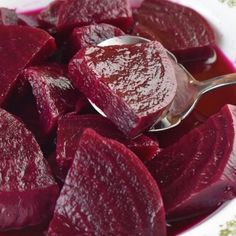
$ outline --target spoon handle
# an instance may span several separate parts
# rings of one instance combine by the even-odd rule
[[[230,85],[236,84],[236,73],[231,73],[233,74],[229,74],[220,76],[204,81],[202,81],[198,83],[199,89],[199,93],[202,95],[212,90],[222,87]]]

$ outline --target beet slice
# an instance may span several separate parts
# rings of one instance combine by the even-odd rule
[[[66,31],[73,29],[75,27],[79,27],[91,24],[92,23],[108,23],[116,26],[124,30],[130,29],[132,22],[132,13],[131,9],[127,0],[99,0],[101,1],[93,0],[82,0],[84,1],[76,0],[65,0],[59,8],[58,15],[56,16],[57,26],[56,24],[58,30],[61,31],[61,30]]]
[[[42,28],[46,29],[51,32],[54,33],[56,32],[56,26],[58,23],[58,17],[59,11],[62,5],[66,0],[56,0],[54,1],[48,5],[48,7],[41,11],[37,18],[39,23]]]
[[[32,89],[32,92],[36,100],[38,112],[40,117],[41,122],[41,126],[43,129],[43,133],[46,135],[52,132],[56,128],[58,119],[60,117],[64,114],[70,111],[73,111],[79,97],[79,92],[74,88],[69,79],[65,76],[65,72],[63,68],[57,65],[52,65],[48,66],[40,66],[30,67],[25,70],[23,74],[24,79],[28,81]]]
[[[120,29],[114,26],[107,24],[101,23],[103,24],[94,24],[74,29],[72,35],[71,34],[71,39],[73,50],[77,52],[77,51],[83,47],[90,46],[95,46],[101,42],[112,37],[124,35],[124,32]]]
[[[222,203],[236,196],[236,173],[235,138],[236,128],[235,124],[236,118],[236,107],[232,105],[225,105],[220,112],[212,116],[203,124],[197,127],[184,136],[176,143],[161,151],[155,159],[148,163],[148,168],[158,183],[162,194],[167,214],[168,221],[178,220],[203,214],[213,210]]]
[[[0,8],[0,25],[17,25],[18,23],[18,18],[16,13],[15,10],[6,8]]]
[[[145,0],[139,9],[134,14],[135,24],[133,30],[133,34],[142,36],[154,40],[160,41],[164,46],[166,48],[175,54],[180,61],[206,60],[214,55],[214,50],[213,48],[216,42],[214,31],[206,20],[199,14],[195,11],[189,8],[170,1],[156,0]]]
[[[171,103],[175,95],[177,85],[174,70],[165,49],[157,42],[149,42],[151,43],[116,46],[83,48],[73,57],[69,64],[69,72],[78,89],[83,93],[105,113],[107,117],[113,121],[121,131],[125,133],[127,136],[134,137],[138,134],[146,129],[158,119],[160,118]]]
[[[77,148],[76,155],[72,166],[69,172],[57,203],[53,219],[50,224],[49,228],[48,235],[129,235],[166,235],[165,216],[161,198],[158,187],[148,171],[139,159],[128,149],[123,145],[115,141],[104,138],[90,129],[85,130]]]
[[[57,154],[56,159],[56,175],[60,180],[64,181],[67,173],[72,163],[77,149],[77,145],[80,139],[83,132],[86,128],[90,128],[94,130],[102,136],[116,140],[124,144],[134,152],[142,161],[147,162],[154,158],[160,150],[157,142],[154,141],[150,138],[144,135],[142,135],[133,140],[131,140],[124,136],[124,134],[117,129],[111,121],[104,117],[97,115],[81,115],[67,114],[59,120],[58,124],[57,135],[57,146],[56,150]]]
[[[59,193],[59,189],[51,174],[48,164],[44,158],[39,146],[32,135],[20,121],[4,110],[0,108],[0,137],[1,141],[0,184],[0,202],[1,206],[0,223],[0,229],[3,230],[19,228],[42,223],[47,221],[52,215],[57,198]]]
[[[43,31],[39,29],[35,29],[30,27],[24,26],[15,26],[12,25],[8,26],[0,26],[0,55],[1,53],[0,62],[1,85],[0,88],[0,105],[3,104],[14,87],[17,81],[18,76],[26,66],[30,65],[34,62],[38,62],[43,60],[50,55],[54,51],[56,47],[54,39],[50,35]]]

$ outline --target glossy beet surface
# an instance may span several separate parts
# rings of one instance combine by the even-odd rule
[[[49,66],[38,66],[28,68],[24,71],[23,75],[24,79],[28,81],[32,89],[32,92],[36,100],[37,107],[40,118],[41,124],[42,129],[43,127],[43,133],[48,134],[56,128],[58,119],[64,114],[70,111],[73,111],[76,103],[79,97],[79,93],[73,86],[70,81],[65,75],[64,68],[56,65]]]
[[[0,105],[3,104],[14,87],[17,81],[18,76],[22,71],[25,67],[33,63],[42,61],[50,55],[55,49],[55,44],[54,40],[50,35],[45,32],[41,30],[28,27],[24,26],[14,26],[0,26],[0,72],[1,76],[0,81],[1,84],[0,89]]]
[[[41,11],[37,18],[39,23],[41,27],[46,29],[54,33],[56,32],[56,26],[58,22],[59,12],[60,9],[62,5],[65,0],[55,0],[45,9]]]
[[[101,42],[107,39],[118,36],[124,35],[124,32],[120,29],[114,26],[107,24],[101,23],[103,24],[94,24],[82,27],[76,28],[74,29],[72,34],[71,37],[71,43],[72,41],[74,51],[77,51],[83,47],[90,46],[95,46]]]
[[[48,221],[52,214],[59,191],[59,189],[51,174],[51,172],[45,159],[44,158],[39,146],[32,135],[20,121],[4,110],[0,109],[0,148],[1,152],[0,173],[0,203],[1,207],[0,222],[0,230],[19,228],[42,223]]]
[[[64,181],[67,173],[73,161],[77,147],[79,141],[83,132],[86,128],[90,128],[95,130],[96,132],[105,137],[114,139],[124,144],[134,152],[135,152],[138,157],[145,162],[149,161],[155,157],[160,150],[159,149],[158,143],[146,136],[142,135],[133,140],[129,139],[114,126],[112,122],[105,118],[99,115],[78,115],[68,114],[59,120],[57,132],[57,146],[56,153],[57,151],[56,162],[56,173],[59,178]]]
[[[231,199],[236,196],[236,184],[235,180],[236,176],[236,149],[236,135],[236,107],[232,105],[227,105],[218,113],[209,118],[205,123],[189,132],[188,134],[182,137],[179,141],[163,150],[154,160],[149,163],[149,170],[157,181],[160,187],[164,202],[167,215],[167,219],[171,220],[191,217],[211,211],[225,201]]]
[[[212,48],[215,44],[215,37],[214,32],[210,25],[203,17],[193,10],[184,6],[169,1],[157,0],[146,0],[134,14],[135,26],[134,24],[133,34],[139,35],[150,39],[160,41],[164,46],[166,48],[171,51],[182,61],[205,60],[212,56],[214,52]]]
[[[16,13],[15,10],[4,8],[0,8],[0,25],[17,25],[18,23],[18,18]]]
[[[49,227],[48,236],[57,235],[118,235],[122,236],[131,235],[166,235],[165,214],[159,190],[154,180],[140,160],[131,151],[121,144],[115,141],[108,139],[102,137],[90,129],[85,130],[77,148],[76,155],[72,166],[68,174],[56,206],[53,219]]]
[[[149,42],[151,43],[118,46],[100,47],[93,47],[81,49],[74,57],[69,64],[69,72],[77,87],[83,93],[105,113],[107,117],[113,121],[122,132],[131,137],[134,137],[155,122],[163,113],[167,107],[171,104],[176,92],[176,80],[174,70],[165,50],[158,42]]]
[[[105,0],[101,1],[95,0],[85,0],[81,1],[75,0],[66,0],[61,6],[58,14],[57,29],[62,30],[67,30],[72,29],[77,26],[83,26],[88,25],[92,23],[108,23],[119,27],[125,30],[129,29],[132,23],[132,13],[129,5],[127,0]]]

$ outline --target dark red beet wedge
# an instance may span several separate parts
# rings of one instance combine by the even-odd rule
[[[107,24],[101,23],[103,24],[93,24],[91,25],[78,28],[75,28],[71,36],[71,41],[73,48],[73,50],[77,52],[77,51],[83,47],[90,46],[95,46],[101,42],[112,37],[124,35],[124,32],[118,28],[114,26]]]
[[[213,47],[215,44],[215,35],[213,30],[206,20],[199,14],[193,10],[184,6],[169,1],[157,0],[145,0],[139,9],[134,13],[135,25],[133,29],[133,34],[142,36],[154,40],[160,41],[164,46],[166,48],[175,54],[180,61],[184,61],[205,60],[214,55]]]
[[[48,221],[52,215],[59,192],[58,187],[51,174],[48,164],[44,158],[39,146],[32,135],[20,121],[4,110],[0,109],[0,135],[1,143],[0,147],[1,151],[0,172],[0,203],[1,207],[0,222],[0,230],[5,230],[19,228],[42,223]]]
[[[6,8],[0,8],[0,25],[17,25],[18,23],[18,18],[16,13],[15,10],[10,9]]]
[[[132,23],[132,14],[131,9],[127,0],[82,0],[84,1],[76,0],[66,0],[60,7],[57,18],[57,26],[56,24],[58,30],[70,30],[75,27],[79,27],[92,24],[90,23],[107,23],[118,27],[124,30],[129,29]]]
[[[158,187],[146,168],[138,158],[128,149],[123,145],[115,141],[108,139],[102,137],[90,129],[85,130],[78,146],[73,164],[67,176],[66,181],[56,205],[53,219],[49,227],[48,236],[57,235],[110,235],[129,236],[140,235],[166,235],[165,214],[161,198]]]
[[[130,137],[134,137],[141,132],[146,129],[158,119],[160,118],[171,103],[175,95],[177,85],[174,70],[165,49],[157,42],[149,42],[151,43],[118,46],[98,47],[83,48],[71,59],[69,66],[69,72],[78,89],[83,93],[105,113],[107,117],[115,123],[120,130]]]
[[[41,27],[48,30],[53,33],[57,32],[56,31],[56,26],[58,23],[58,21],[59,11],[62,5],[66,0],[55,0],[51,4],[50,3],[48,7],[41,11],[37,18],[39,23]]]
[[[153,160],[148,164],[149,170],[157,181],[161,190],[167,214],[167,219],[170,221],[178,220],[203,214],[211,211],[224,202],[236,196],[236,154],[235,145],[236,123],[236,106],[228,105],[221,109],[221,111],[207,120],[204,124],[194,129],[184,136],[176,143],[165,149]]]
[[[79,97],[79,93],[73,86],[70,81],[65,75],[63,68],[59,66],[55,65],[49,66],[43,66],[31,67],[26,69],[23,74],[24,79],[28,81],[32,89],[32,92],[36,100],[38,112],[40,117],[41,122],[41,126],[43,129],[43,133],[47,135],[54,130],[57,125],[58,118],[69,111],[73,111]]]
[[[19,24],[22,25],[29,26],[34,28],[38,28],[40,27],[37,17],[38,19],[38,14],[37,14],[34,12],[30,13],[32,12],[27,12],[25,13],[17,14],[19,20]]]
[[[102,136],[116,140],[124,144],[136,154],[142,161],[147,162],[154,158],[160,150],[157,142],[154,141],[150,138],[144,135],[139,136],[133,140],[126,138],[124,134],[118,130],[110,120],[101,116],[97,115],[78,115],[68,114],[61,118],[58,123],[57,136],[57,148],[56,150],[57,154],[56,158],[57,176],[63,181],[73,161],[77,147],[79,141],[83,132],[86,128],[90,128],[94,130]]]
[[[54,40],[50,35],[43,31],[39,29],[35,29],[30,27],[24,26],[0,26],[0,72],[1,76],[0,81],[1,84],[0,89],[0,106],[4,103],[7,98],[9,94],[14,88],[17,81],[18,76],[26,66],[29,66],[30,64],[42,61],[54,52],[56,46]]]

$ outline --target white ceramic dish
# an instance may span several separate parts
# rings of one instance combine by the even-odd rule
[[[236,0],[172,0],[174,1],[190,7],[196,10],[208,20],[216,30],[218,38],[218,44],[231,61],[236,65]],[[179,235],[184,236],[236,236],[236,198],[234,200],[227,202],[216,211],[205,219],[196,225],[184,232]],[[0,0],[0,6],[11,8],[16,8],[18,12],[31,11],[36,9],[45,7],[51,0]],[[133,2],[141,0],[129,0]]]

